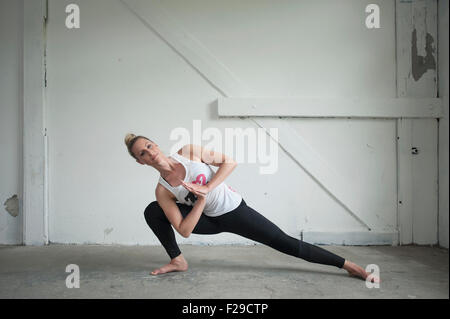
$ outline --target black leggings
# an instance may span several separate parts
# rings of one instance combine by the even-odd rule
[[[287,235],[278,227],[259,213],[247,205],[243,198],[241,204],[234,210],[217,217],[210,217],[202,214],[198,222],[193,231],[194,234],[217,234],[223,232],[228,232],[236,234],[257,242],[264,244],[286,254],[304,259],[309,262],[335,266],[339,268],[343,267],[345,259],[319,247],[294,238]],[[144,213],[146,221],[157,237],[167,252],[171,259],[176,257],[182,253],[177,244],[172,226],[156,200],[148,205]],[[187,216],[193,207],[183,204],[177,203],[183,218]]]

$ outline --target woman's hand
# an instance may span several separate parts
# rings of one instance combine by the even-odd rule
[[[181,183],[188,191],[193,193],[197,197],[206,199],[206,197],[209,191],[209,188],[206,186],[193,183],[186,183],[182,180],[180,178]]]

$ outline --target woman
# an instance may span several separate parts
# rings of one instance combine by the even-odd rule
[[[177,245],[172,227],[185,238],[189,237],[191,233],[200,234],[215,234],[223,232],[230,232],[269,246],[281,252],[315,263],[330,265],[347,270],[350,275],[366,279],[370,274],[359,266],[319,247],[294,238],[289,236],[259,213],[247,205],[241,195],[236,192],[224,182],[236,166],[236,162],[226,155],[208,150],[196,145],[185,145],[176,153],[168,157],[163,154],[156,143],[145,137],[132,134],[126,134],[125,143],[131,156],[140,164],[151,166],[160,172],[159,182],[155,190],[156,200],[148,205],[144,214],[147,223],[156,235],[172,260],[166,265],[150,273],[156,275],[176,271],[184,271],[188,270],[188,264]],[[214,172],[209,165],[218,166],[218,171]],[[371,282],[378,281],[378,278],[371,278]]]

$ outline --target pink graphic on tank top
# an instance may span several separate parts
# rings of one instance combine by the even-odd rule
[[[192,183],[201,185],[205,185],[209,182],[206,181],[206,176],[203,174],[199,174],[198,176],[197,174],[196,180],[192,181]],[[231,186],[227,185],[230,190],[234,192],[237,192]]]
[[[206,185],[207,181],[206,180],[206,176],[203,174],[199,174],[196,178],[196,180],[191,183],[193,183],[202,185]]]

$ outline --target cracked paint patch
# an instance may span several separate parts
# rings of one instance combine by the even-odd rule
[[[426,55],[422,56],[418,55],[417,40],[417,32],[415,28],[412,34],[412,53],[411,57],[412,67],[412,74],[415,81],[418,81],[423,75],[425,73],[430,69],[436,70],[436,63],[435,58],[433,54],[435,50],[432,45],[434,41],[433,37],[428,32],[426,35],[426,40],[425,49]]]
[[[19,212],[19,206],[18,197],[17,195],[13,195],[13,196],[7,199],[4,204],[6,210],[11,216],[16,217],[18,216]]]

